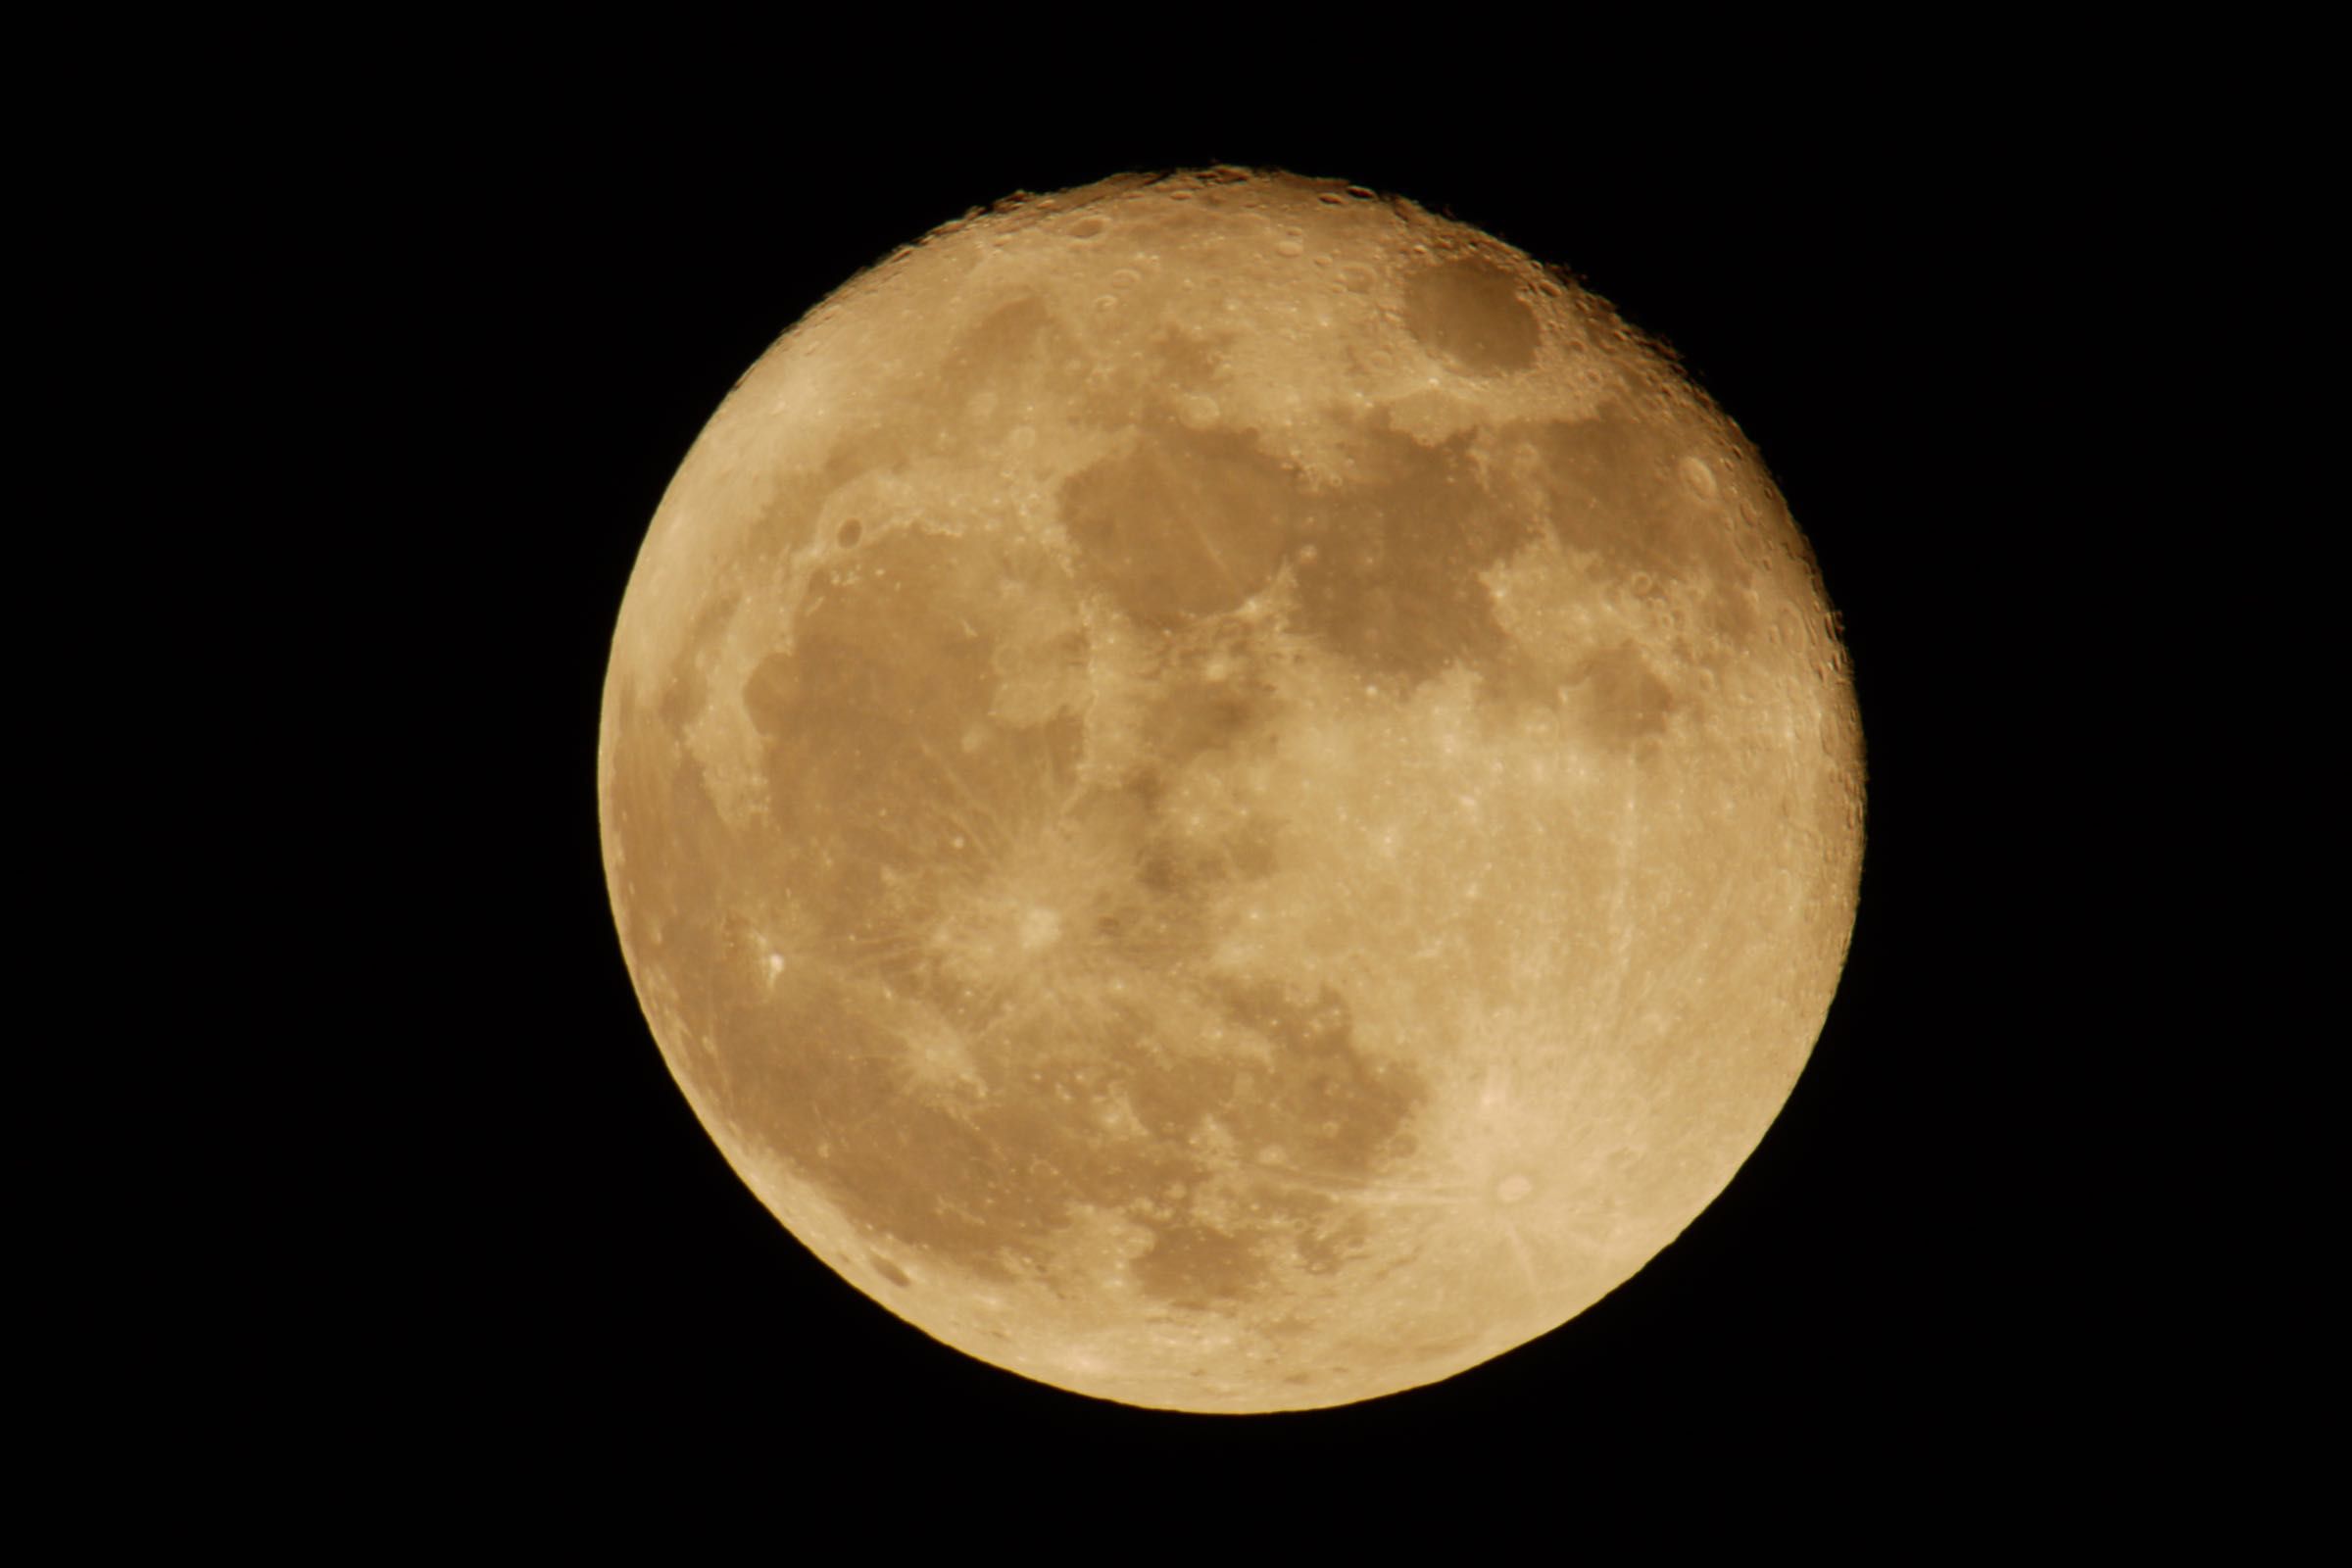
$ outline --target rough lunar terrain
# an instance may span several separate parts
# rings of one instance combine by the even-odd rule
[[[1861,841],[1860,735],[1840,648],[1807,550],[1747,443],[1600,302],[1476,231],[1336,183],[1218,170],[1016,201],[950,225],[855,279],[767,353],[717,412],[663,500],[627,591],[608,678],[600,764],[605,861],[630,973],[672,1072],[732,1163],[794,1234],[866,1293],[945,1343],[1054,1385],[1139,1404],[1234,1411],[1338,1404],[1445,1378],[1557,1326],[1636,1272],[1720,1191],[1777,1114],[1823,1023],[1852,921]]]

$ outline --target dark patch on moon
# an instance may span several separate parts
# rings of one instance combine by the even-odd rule
[[[1207,752],[1235,750],[1252,739],[1267,740],[1284,708],[1271,686],[1255,681],[1215,680],[1194,673],[1179,673],[1149,699],[1149,732],[1152,735],[1155,763],[1173,772]]]
[[[1060,492],[1061,514],[1086,570],[1137,623],[1155,631],[1174,632],[1200,618],[1236,609],[1270,582],[1299,525],[1305,488],[1293,468],[1263,452],[1247,431],[1190,429],[1162,412],[1145,420],[1131,449],[1069,476]]]
[[[1146,697],[1145,732],[1150,736],[1152,776],[1172,777],[1205,755],[1271,752],[1292,710],[1279,691],[1280,671],[1268,657],[1265,640],[1248,627],[1225,622],[1203,628],[1208,634],[1172,647],[1152,673],[1152,687]]]
[[[1517,280],[1504,270],[1478,258],[1460,258],[1415,272],[1405,280],[1403,321],[1413,336],[1442,362],[1466,373],[1484,378],[1528,369],[1535,364],[1541,331],[1537,315],[1520,295]]]
[[[1043,367],[1041,362],[1065,354],[1075,345],[1042,297],[1025,294],[1004,303],[958,335],[942,360],[937,374],[926,378],[943,404],[982,387],[1003,388],[1019,380],[1025,370]]]
[[[1349,447],[1358,480],[1314,498],[1303,532],[1315,554],[1297,568],[1301,627],[1368,673],[1417,683],[1460,662],[1490,669],[1509,660],[1513,643],[1494,615],[1491,596],[1479,574],[1535,536],[1532,520],[1488,491],[1471,458],[1469,434],[1433,446],[1397,430],[1382,416],[1363,421]]]
[[[821,981],[727,1020],[742,1048],[720,1063],[726,1111],[751,1137],[799,1165],[857,1225],[981,1278],[1008,1279],[1047,1272],[1054,1240],[1085,1210],[1115,1212],[1152,1238],[1132,1266],[1138,1287],[1175,1305],[1199,1305],[1261,1294],[1284,1263],[1328,1274],[1355,1253],[1365,1238],[1362,1216],[1292,1178],[1298,1169],[1323,1186],[1373,1182],[1409,1145],[1408,1127],[1429,1091],[1412,1073],[1366,1058],[1353,1045],[1346,1004],[1328,989],[1312,1000],[1267,990],[1229,998],[1229,1014],[1253,1030],[1272,1059],[1181,1037],[1136,1010],[1034,1016],[978,1045],[988,1093],[924,1090],[907,1079],[901,1046],[861,1013],[849,991]],[[1200,1200],[1221,1180],[1254,1194],[1261,1217],[1239,1223]],[[1107,1128],[1101,1113],[1114,1103],[1128,1107],[1147,1135]],[[1239,1152],[1211,1154],[1201,1138],[1215,1126]],[[1277,1151],[1282,1164],[1255,1165]]]
[[[1266,1272],[1260,1250],[1243,1237],[1192,1221],[1172,1221],[1153,1225],[1152,1246],[1130,1264],[1134,1278],[1148,1294],[1179,1306],[1205,1307],[1243,1296]]]
[[[1479,574],[1535,536],[1535,521],[1488,489],[1472,457],[1469,435],[1435,445],[1419,441],[1377,414],[1360,421],[1348,448],[1353,479],[1338,487],[1316,489],[1297,468],[1266,454],[1246,430],[1192,430],[1162,413],[1144,422],[1130,450],[1073,474],[1060,493],[1061,510],[1084,573],[1143,627],[1171,636],[1243,606],[1290,564],[1298,587],[1297,627],[1370,675],[1418,682],[1460,662],[1491,668],[1512,658],[1512,642],[1494,616],[1491,596]]]
[[[1754,575],[1737,547],[1732,521],[1721,509],[1693,496],[1680,474],[1689,437],[1680,424],[1664,424],[1618,404],[1609,404],[1586,418],[1541,421],[1516,427],[1536,459],[1545,518],[1564,546],[1596,555],[1603,565],[1629,578],[1636,572],[1688,581],[1703,588],[1706,630],[1741,648],[1751,645],[1763,628],[1743,592]]]
[[[773,828],[761,837],[790,858],[779,885],[795,888],[831,930],[855,937],[908,871],[978,862],[1007,822],[1048,809],[1076,763],[1080,733],[1074,716],[1021,729],[988,721],[1000,683],[992,626],[1019,611],[1005,583],[1032,595],[1068,594],[1071,587],[1043,554],[912,532],[891,535],[868,546],[857,568],[821,568],[813,575],[789,646],[757,665],[742,697],[765,747],[764,777]]]
[[[1590,727],[1606,739],[1627,746],[1663,734],[1675,700],[1672,690],[1632,646],[1622,646],[1593,654],[1583,661],[1571,677],[1571,690]]]
[[[1169,390],[1210,391],[1222,372],[1230,337],[1170,326],[1155,334],[1150,342],[1151,356],[1144,364],[1146,373],[1137,379],[1136,390],[1148,392],[1153,398],[1163,399]]]
[[[1019,1110],[970,1120],[950,1097],[919,1091],[906,1070],[906,1044],[871,1015],[856,991],[822,975],[768,997],[741,984],[731,1000],[747,1014],[733,1021],[732,1047],[713,1067],[721,1109],[757,1147],[768,1150],[809,1178],[852,1223],[916,1253],[953,1262],[975,1274],[1001,1279],[1045,1262],[1035,1246],[1066,1218],[1068,1194],[1029,1173],[1029,1155],[1049,1147],[1036,1141],[1015,1145],[1019,1157],[1008,1157],[1004,1137],[1016,1132]]]

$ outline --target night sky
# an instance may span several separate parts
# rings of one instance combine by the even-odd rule
[[[2057,1487],[2133,1405],[2112,1315],[2091,1301],[2116,1199],[2085,1180],[2063,1130],[2067,1096],[2113,1050],[2078,983],[2087,861],[2046,847],[2116,831],[2106,785],[2073,760],[2101,743],[2062,691],[2093,650],[2074,611],[2101,486],[2080,456],[2081,406],[2116,375],[2088,335],[2125,153],[2017,117],[1910,114],[1894,95],[1776,130],[1743,121],[1656,133],[1575,109],[1488,114],[1471,92],[1442,121],[1233,113],[1164,94],[1090,118],[923,118],[899,137],[803,106],[762,117],[734,102],[653,116],[617,90],[511,113],[387,98],[380,113],[247,125],[219,199],[270,237],[236,260],[296,304],[273,322],[297,357],[273,395],[285,411],[334,409],[309,458],[349,511],[314,518],[318,581],[289,612],[323,639],[365,623],[359,652],[288,677],[353,789],[347,814],[309,822],[323,869],[368,911],[353,942],[316,930],[316,984],[337,1000],[330,1066],[262,1120],[298,1130],[304,1175],[263,1277],[300,1351],[264,1380],[287,1445],[444,1453],[466,1465],[722,1448],[756,1468],[807,1449],[841,1471],[950,1465],[1015,1490],[1114,1489],[1139,1472],[1377,1493],[1404,1478],[1543,1480],[1552,1504],[1613,1505],[1663,1477],[1797,1476],[1814,1488]],[[815,1262],[738,1182],[675,1090],[629,988],[602,881],[594,766],[603,662],[634,554],[669,476],[733,380],[801,315],[853,273],[971,206],[1132,171],[1216,163],[1278,167],[1409,196],[1568,269],[1675,353],[1756,445],[1814,547],[1853,661],[1869,770],[1866,858],[1850,959],[1814,1058],[1774,1129],[1721,1200],[1627,1286],[1551,1336],[1437,1387],[1332,1412],[1236,1419],[1125,1409],[1030,1384],[926,1340]]]

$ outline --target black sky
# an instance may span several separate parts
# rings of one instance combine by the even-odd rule
[[[2099,256],[2137,177],[2130,147],[1981,108],[1953,117],[1859,103],[1789,131],[1744,122],[1657,133],[1566,110],[1484,122],[1466,104],[1440,123],[1273,114],[941,124],[887,138],[814,110],[648,119],[595,96],[544,114],[440,115],[429,102],[326,122],[320,144],[288,153],[299,126],[256,129],[270,177],[231,185],[269,240],[238,259],[281,294],[294,359],[275,398],[316,423],[320,580],[290,612],[346,662],[290,675],[341,767],[367,779],[347,820],[313,827],[368,911],[364,956],[324,939],[317,971],[367,1066],[330,1072],[344,1122],[265,1104],[264,1119],[300,1128],[309,1167],[285,1304],[309,1348],[284,1392],[287,1428],[365,1446],[415,1433],[464,1454],[634,1453],[701,1444],[760,1454],[954,1455],[993,1476],[1108,1479],[1147,1460],[1192,1475],[1520,1477],[1591,1491],[1636,1475],[1805,1474],[1817,1485],[1902,1487],[1968,1472],[2055,1487],[2078,1432],[2111,1432],[2128,1406],[2112,1322],[2092,1301],[2106,1211],[2051,1125],[2103,1044],[2078,986],[2071,860],[2019,848],[2112,832],[2112,814],[2075,759],[2099,742],[2052,687],[2091,640],[2069,605],[2107,527],[2080,455],[2081,404],[2123,370],[2098,354]],[[926,1341],[813,1261],[739,1184],[676,1093],[633,999],[605,901],[593,771],[603,660],[635,550],[671,472],[729,385],[798,317],[855,271],[976,204],[1130,171],[1214,163],[1280,167],[1408,195],[1571,270],[1672,349],[1756,443],[1813,544],[1853,657],[1870,769],[1867,858],[1852,956],[1821,1043],[1784,1116],[1721,1200],[1636,1279],[1560,1332],[1443,1386],[1337,1412],[1237,1421],[1123,1409],[1031,1385]]]

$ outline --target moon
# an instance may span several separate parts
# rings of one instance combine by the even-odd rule
[[[1825,1021],[1853,924],[1863,834],[1862,738],[1846,660],[1813,557],[1752,446],[1670,360],[1568,275],[1407,200],[1274,171],[1136,174],[974,211],[853,278],[770,348],[711,416],[659,506],[621,604],[605,689],[598,762],[603,861],[628,972],[673,1077],[733,1168],[792,1234],[860,1291],[933,1338],[1021,1376],[1101,1399],[1198,1412],[1337,1406],[1444,1380],[1560,1326],[1642,1269],[1723,1190],[1784,1104]]]

